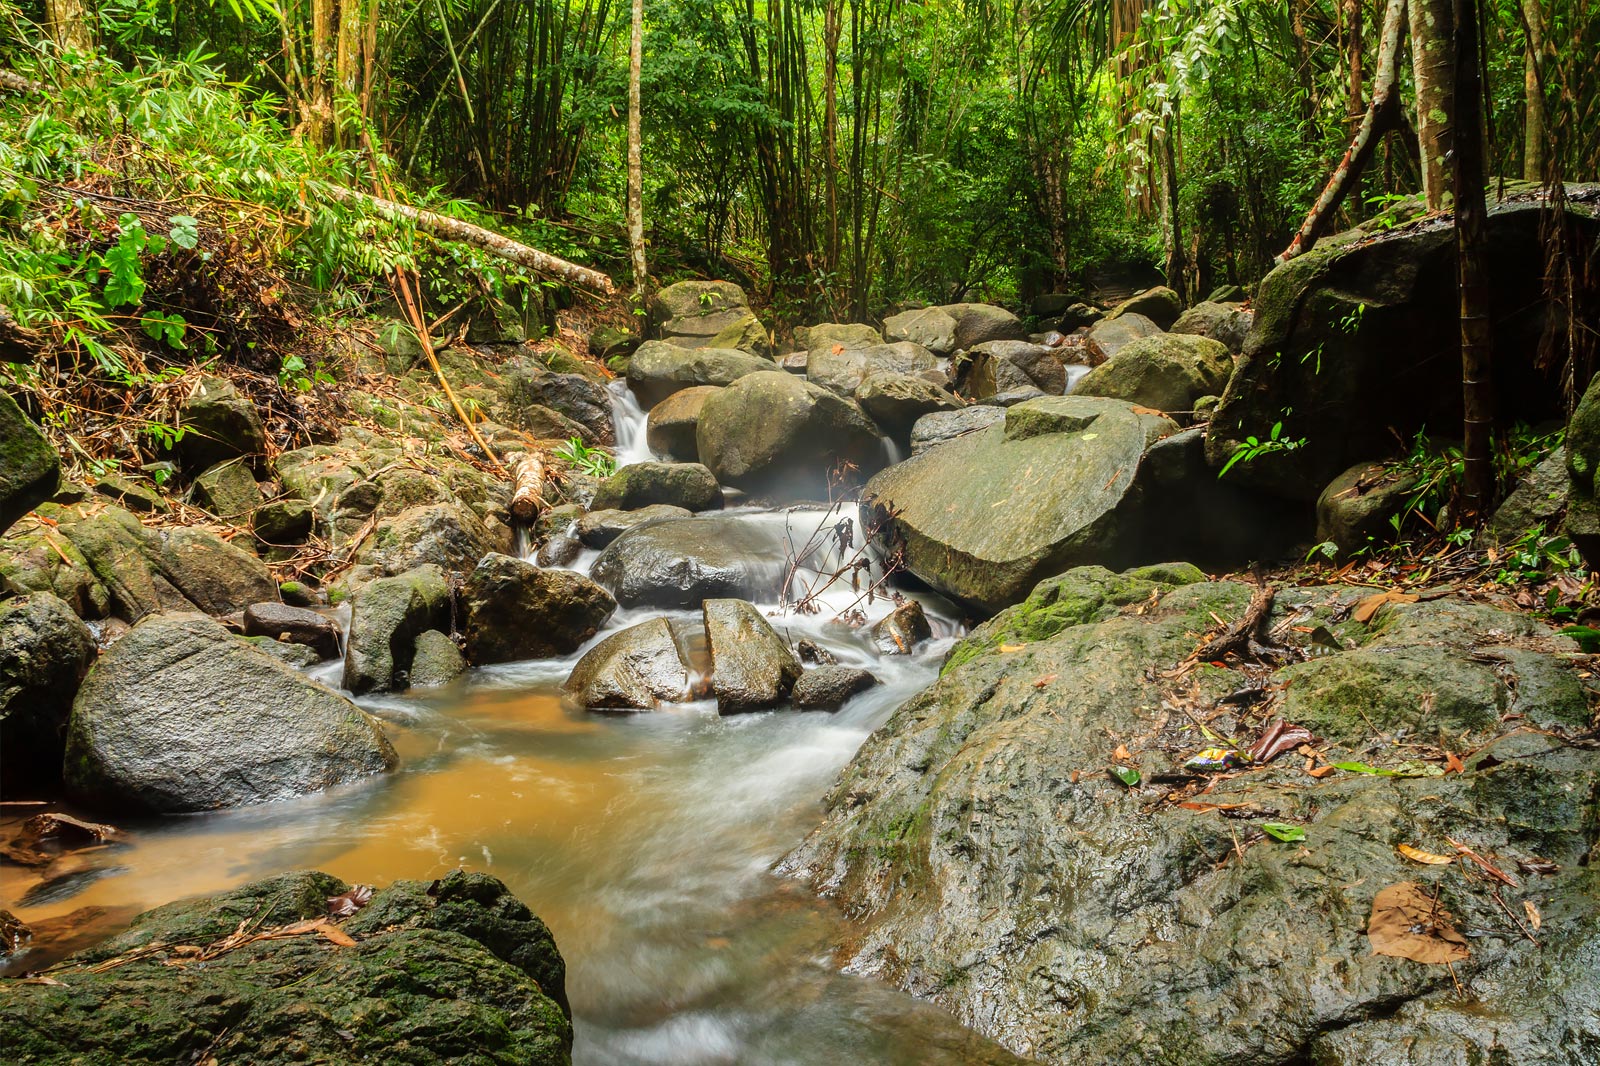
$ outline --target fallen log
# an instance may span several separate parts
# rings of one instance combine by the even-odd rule
[[[609,277],[597,271],[569,262],[473,224],[338,185],[323,185],[322,189],[339,202],[364,206],[393,221],[407,221],[438,238],[470,244],[540,273],[557,277],[574,285],[604,294],[611,294],[615,288]]]
[[[0,70],[0,88],[8,89],[20,93],[43,93],[46,87],[42,83],[34,81],[12,71],[6,70]]]
[[[523,456],[513,467],[513,492],[511,504],[511,512],[514,519],[523,524],[531,523],[546,506],[544,491],[546,479],[546,468],[542,457],[537,453],[530,453]]]

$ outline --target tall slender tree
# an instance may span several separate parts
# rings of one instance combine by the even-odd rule
[[[1525,114],[1523,176],[1526,181],[1544,181],[1545,142],[1546,134],[1542,68],[1544,45],[1544,18],[1541,0],[1522,0],[1521,9],[1525,33],[1524,64],[1524,110]]]
[[[1462,381],[1464,407],[1462,517],[1474,520],[1484,518],[1494,501],[1495,486],[1491,450],[1494,403],[1492,371],[1493,341],[1487,237],[1482,92],[1478,61],[1479,37],[1477,0],[1452,0],[1455,67],[1452,158],[1453,186],[1458,263]]]
[[[1418,137],[1420,146],[1424,194],[1428,211],[1439,211],[1448,207],[1451,182],[1452,117],[1457,113],[1454,98],[1456,86],[1453,0],[1409,0],[1410,23]],[[1469,63],[1477,62],[1474,54],[1466,58]]]
[[[629,63],[629,86],[627,142],[627,223],[636,297],[643,299],[648,287],[648,274],[643,225],[642,196],[641,78],[643,35],[643,0],[632,0]]]

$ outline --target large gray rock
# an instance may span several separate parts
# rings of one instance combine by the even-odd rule
[[[1005,408],[995,405],[975,404],[961,409],[924,415],[913,425],[910,437],[911,455],[919,455],[928,449],[988,427],[1005,419]]]
[[[415,688],[431,688],[446,685],[467,670],[468,664],[455,642],[446,634],[437,630],[428,630],[418,635],[414,645],[414,653],[410,676],[411,685]]]
[[[789,646],[754,605],[740,599],[707,599],[703,606],[703,617],[712,669],[712,684],[720,715],[770,709],[784,701],[801,673],[801,664]]]
[[[839,487],[857,482],[882,466],[886,457],[878,430],[852,402],[782,371],[774,371],[746,376],[706,401],[696,432],[700,458],[721,483],[756,493],[823,499]]]
[[[0,773],[10,785],[48,782],[60,775],[66,724],[79,685],[97,653],[91,633],[68,604],[49,592],[36,592],[0,601]]]
[[[834,664],[823,664],[805,672],[795,684],[792,693],[794,705],[801,710],[839,710],[851,697],[875,687],[879,683],[876,677],[865,669]]]
[[[914,343],[940,356],[949,356],[955,352],[957,323],[956,318],[942,309],[934,307],[907,311],[887,318],[884,325],[884,337],[888,342],[906,341]]]
[[[508,367],[499,384],[502,408],[510,414],[509,420],[520,425],[526,421],[521,412],[531,407],[540,407],[557,413],[585,429],[581,435],[587,443],[609,445],[615,440],[610,396],[604,386],[580,374],[553,372],[538,364],[523,362]]]
[[[647,417],[646,440],[652,452],[682,462],[698,462],[699,458],[696,434],[700,413],[706,400],[718,391],[719,386],[693,386],[674,393],[652,407]]]
[[[591,570],[594,580],[612,592],[623,607],[648,606],[698,609],[707,598],[735,598],[768,601],[775,599],[784,579],[784,541],[781,531],[734,516],[684,518],[642,526],[623,533],[603,551]]]
[[[1317,523],[1316,536],[1318,543],[1333,543],[1342,559],[1353,553],[1392,542],[1397,535],[1390,520],[1403,512],[1417,483],[1416,474],[1395,470],[1382,463],[1361,463],[1355,465],[1328,484],[1318,499],[1316,507]]]
[[[655,618],[628,628],[601,641],[578,661],[562,689],[580,707],[602,710],[655,710],[662,703],[682,702],[693,698],[687,652],[683,646],[686,639],[667,618]]]
[[[0,534],[36,506],[52,498],[59,480],[59,459],[53,447],[38,428],[21,410],[9,394],[0,391]]]
[[[135,917],[130,929],[61,963],[67,979],[13,984],[0,1001],[0,1041],[12,1062],[153,1064],[196,1061],[195,1050],[214,1050],[213,1059],[258,1065],[375,1062],[433,1066],[465,1062],[569,1066],[572,1035],[566,1002],[564,964],[547,927],[493,877],[455,871],[436,881],[399,881],[375,893],[363,909],[334,927],[356,943],[347,947],[314,933],[263,938],[184,966],[178,961],[202,949],[246,927],[262,932],[327,919],[329,900],[348,894],[354,887],[323,873],[299,872],[259,881],[210,897],[171,904]]]
[[[1048,395],[1060,395],[1066,391],[1066,372],[1058,352],[1051,348],[1026,341],[1008,340],[984,342],[971,348],[966,392],[975,398],[984,399],[1017,388],[1033,387]]]
[[[634,510],[609,509],[592,511],[582,515],[576,524],[575,535],[584,546],[599,549],[609,545],[625,532],[640,526],[662,521],[691,517],[692,513],[685,508],[664,504],[653,504]]]
[[[111,595],[75,544],[46,526],[29,524],[28,528],[15,528],[0,541],[0,592],[19,594],[31,592],[49,592],[66,602],[80,618],[93,620],[104,617],[111,609]]]
[[[1162,335],[1162,330],[1155,323],[1142,315],[1126,314],[1114,320],[1102,320],[1093,325],[1089,330],[1084,343],[1091,365],[1097,365],[1113,357],[1135,341]]]
[[[919,419],[929,414],[942,411],[957,411],[965,407],[964,401],[948,391],[924,379],[897,373],[874,373],[865,378],[856,391],[856,401],[862,409],[886,434],[904,442]]]
[[[203,529],[178,527],[165,531],[156,564],[188,601],[206,613],[216,615],[233,614],[254,603],[277,600],[279,596],[276,582],[259,558]]]
[[[1212,740],[1172,706],[1194,706],[1212,730],[1251,741],[1277,709],[1246,715],[1221,700],[1245,682],[1237,670],[1171,671],[1216,623],[1241,617],[1252,591],[1240,583],[1170,585],[1101,571],[1071,571],[1072,595],[1010,609],[972,633],[973,654],[953,654],[936,685],[907,702],[864,745],[828,796],[825,822],[779,869],[802,876],[859,921],[847,951],[850,972],[879,977],[941,1004],[968,1025],[1043,1063],[1309,1063],[1398,1065],[1471,1062],[1485,1046],[1504,1049],[1509,1062],[1584,1062],[1600,1044],[1600,921],[1591,905],[1596,876],[1584,866],[1600,826],[1587,799],[1600,784],[1600,753],[1536,740],[1502,714],[1533,713],[1551,728],[1582,714],[1579,679],[1558,665],[1568,642],[1522,616],[1463,603],[1391,605],[1371,628],[1344,616],[1370,590],[1280,589],[1278,618],[1334,630],[1349,649],[1262,678],[1271,689],[1294,675],[1284,719],[1314,726],[1320,751],[1423,777],[1343,773],[1312,779],[1296,755],[1208,781],[1202,795],[1161,777]],[[1418,882],[1470,945],[1452,969],[1376,954],[1368,923],[1378,893],[1400,882]],[[1518,883],[1495,887],[1463,865],[1426,866],[1406,859],[1397,844],[1450,855],[1459,839]],[[1413,762],[1419,749],[1397,730],[1422,725],[1417,741],[1467,753],[1463,773]],[[1303,827],[1304,841],[1284,844],[1265,836],[1263,820]],[[1544,923],[1532,944],[1506,910],[1528,925],[1521,900],[1532,900]],[[1115,762],[1135,768],[1143,780],[1131,789],[1105,772]],[[1517,869],[1531,855],[1560,869],[1542,878]]]
[[[643,343],[630,360],[627,373],[628,384],[646,408],[653,407],[680,390],[698,386],[725,386],[748,374],[775,370],[777,365],[770,360],[743,351],[709,347],[693,349],[659,341]]]
[[[303,645],[313,650],[320,660],[338,658],[341,650],[341,636],[339,627],[333,619],[310,609],[273,602],[251,604],[244,612],[243,627],[246,636],[262,636],[285,642]]]
[[[656,295],[651,302],[652,319],[661,340],[684,347],[736,349],[769,354],[770,344],[767,332],[751,311],[744,291],[732,283],[717,281],[686,281],[669,286]]]
[[[1121,401],[1069,396],[1033,400],[1008,409],[1004,422],[929,450],[872,478],[861,499],[889,548],[902,548],[909,571],[935,588],[980,609],[992,612],[1021,599],[1041,578],[1074,565],[1122,560],[1138,554],[1132,534],[1145,519],[1132,485],[1148,444],[1176,430],[1168,420],[1140,414]]]
[[[1074,388],[1073,395],[1120,399],[1159,411],[1189,412],[1200,397],[1220,395],[1227,385],[1234,363],[1227,349],[1217,341],[1194,335],[1164,334],[1134,341],[1085,375]]]
[[[836,347],[846,349],[867,348],[884,344],[884,337],[878,330],[869,325],[857,323],[824,323],[807,327],[798,327],[795,331],[795,341],[800,348],[810,351],[820,350],[829,351]]]
[[[281,661],[233,637],[221,625],[199,614],[154,615],[133,627],[92,667],[74,702],[66,744],[64,781],[75,798],[104,809],[134,808],[164,813],[209,810],[289,798],[325,789],[394,768],[397,759],[378,723],[341,695],[309,679]]]
[[[956,303],[942,306],[938,308],[955,320],[956,326],[954,338],[954,348],[965,350],[988,341],[1026,339],[1027,334],[1023,324],[1017,316],[1000,307],[979,303]]]
[[[227,460],[248,457],[253,460],[266,452],[266,434],[255,404],[226,379],[207,375],[200,378],[191,394],[178,409],[178,424],[185,432],[174,448],[185,471],[198,473]]]
[[[809,353],[806,369],[806,379],[844,397],[852,396],[867,376],[879,373],[896,373],[910,375],[937,368],[938,358],[927,349],[910,342],[896,342],[843,350],[819,349]]]
[[[1281,438],[1303,445],[1262,454],[1230,471],[1243,485],[1307,502],[1352,463],[1393,455],[1396,439],[1409,440],[1422,428],[1437,435],[1458,432],[1463,420],[1455,234],[1446,216],[1386,231],[1374,227],[1330,238],[1270,272],[1257,286],[1254,322],[1238,369],[1212,421],[1207,454],[1215,467],[1226,463],[1250,436],[1264,441],[1281,421]],[[1557,385],[1534,370],[1528,357],[1560,312],[1546,300],[1543,281],[1548,202],[1524,187],[1488,209],[1486,257],[1495,275],[1491,286],[1496,417],[1506,425],[1518,420],[1534,424],[1563,412]],[[1594,186],[1572,186],[1567,219],[1574,240],[1600,239],[1600,211]]]
[[[722,491],[711,471],[700,463],[641,462],[624,467],[600,484],[592,503],[594,510],[633,510],[654,505],[681,507],[691,512],[720,509],[723,505]]]
[[[263,499],[258,486],[246,463],[241,460],[232,460],[208,469],[196,478],[191,489],[194,502],[214,516],[234,525],[249,525],[254,511],[262,505]]]
[[[381,519],[356,556],[362,577],[397,575],[428,564],[447,571],[468,572],[485,553],[505,547],[508,536],[498,538],[471,507],[460,501],[451,500],[408,507],[391,517]]]
[[[1161,330],[1169,330],[1180,316],[1182,309],[1182,301],[1176,292],[1166,286],[1158,286],[1136,294],[1109,310],[1104,320],[1113,321],[1126,315],[1137,314],[1149,319]]]
[[[355,694],[404,688],[414,654],[416,637],[425,630],[449,628],[451,593],[445,575],[437,566],[425,565],[397,576],[375,580],[360,588],[354,595],[342,685]]]
[[[616,608],[616,601],[605,589],[574,571],[546,570],[524,561],[494,552],[484,557],[468,578],[461,597],[467,658],[476,665],[559,656],[573,652],[596,633]]]
[[[1240,354],[1254,318],[1253,312],[1241,309],[1236,305],[1206,301],[1197,304],[1185,311],[1170,327],[1170,333],[1204,336],[1222,343],[1232,354]]]

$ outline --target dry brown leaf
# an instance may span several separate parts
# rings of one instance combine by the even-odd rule
[[[1012,653],[1023,649],[1028,646],[1025,644],[1001,644],[998,650],[1002,653]]]
[[[1403,593],[1393,589],[1386,592],[1372,595],[1361,600],[1354,610],[1352,616],[1354,620],[1364,624],[1369,622],[1382,607],[1392,603],[1416,603],[1419,597],[1415,594]]]
[[[1416,882],[1407,881],[1388,886],[1378,892],[1374,900],[1367,930],[1374,954],[1407,959],[1426,964],[1444,964],[1466,960],[1470,954],[1465,938],[1452,924],[1451,915],[1441,907],[1436,898],[1428,895]]]
[[[1465,768],[1463,762],[1459,756],[1454,753],[1446,751],[1446,756],[1447,764],[1446,773],[1464,773]]]
[[[1397,844],[1397,851],[1406,858],[1419,863],[1431,865],[1447,865],[1454,862],[1454,857],[1424,851],[1408,844]]]
[[[1033,682],[1033,686],[1037,689],[1042,689],[1058,678],[1059,674],[1051,673],[1053,674],[1044,675],[1040,677]]]
[[[1122,762],[1132,762],[1133,758],[1125,744],[1119,744],[1112,754],[1115,761]]]
[[[1333,772],[1335,768],[1329,764],[1311,769],[1306,770],[1309,775],[1319,779],[1324,777]]]
[[[321,937],[341,947],[355,947],[357,942],[351,937],[336,926],[328,925],[322,925],[317,931]]]
[[[1446,837],[1447,841],[1461,853],[1481,868],[1491,877],[1510,887],[1521,887],[1516,879],[1490,862],[1468,846],[1456,840]]]
[[[1530,900],[1524,900],[1523,905],[1524,911],[1533,930],[1538,932],[1542,923],[1542,917],[1536,905]]]

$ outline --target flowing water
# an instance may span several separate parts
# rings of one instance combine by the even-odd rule
[[[834,530],[855,508],[734,512],[772,537],[774,566],[787,570],[784,555],[803,557],[789,599],[813,590],[818,613],[772,617],[793,641],[808,636],[848,663],[867,665],[885,682],[833,714],[780,711],[723,718],[709,701],[630,716],[591,714],[563,705],[557,690],[579,656],[477,669],[445,690],[360,701],[385,721],[404,763],[394,775],[318,796],[217,814],[125,823],[133,845],[80,854],[46,884],[12,867],[2,867],[5,906],[43,929],[74,923],[79,936],[58,939],[55,954],[117,927],[138,911],[181,896],[210,892],[290,869],[319,868],[349,881],[385,884],[397,878],[434,878],[458,866],[499,876],[549,924],[567,961],[579,1064],[998,1063],[1016,1060],[936,1009],[873,981],[839,973],[831,947],[851,938],[845,921],[804,887],[769,871],[819,818],[821,797],[859,745],[904,700],[934,680],[938,662],[958,631],[948,604],[923,596],[937,638],[908,657],[879,657],[861,631],[829,621],[853,603],[875,620],[893,606],[881,597],[866,604],[844,579],[823,587],[834,568],[855,553]],[[642,413],[624,391],[617,398],[619,459],[646,459]],[[620,612],[596,640],[653,612]],[[26,967],[47,962],[48,945],[23,957]],[[336,685],[339,666],[330,663],[317,676]],[[28,809],[0,808],[13,821]]]

